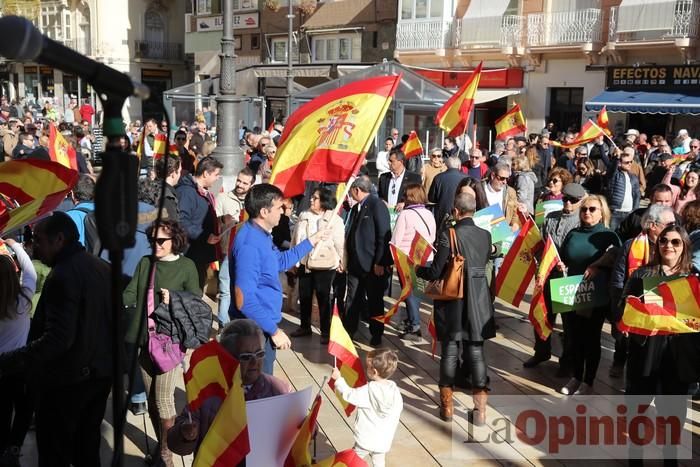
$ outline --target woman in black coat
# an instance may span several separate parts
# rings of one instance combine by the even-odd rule
[[[485,340],[495,337],[494,310],[486,275],[486,265],[492,250],[490,233],[476,226],[472,218],[476,208],[475,197],[468,193],[460,193],[455,199],[454,211],[456,240],[459,251],[465,258],[464,273],[464,299],[449,301],[434,300],[434,318],[437,335],[442,347],[439,382],[441,398],[440,416],[444,421],[451,419],[453,412],[452,396],[461,346],[466,346],[465,354],[470,361],[472,384],[475,410],[473,414],[473,422],[479,426],[485,423],[488,378],[483,346]],[[430,266],[418,267],[416,271],[417,276],[427,280],[436,280],[442,277],[452,253],[450,245],[450,229],[444,229],[440,234],[437,241],[437,250],[434,260]]]

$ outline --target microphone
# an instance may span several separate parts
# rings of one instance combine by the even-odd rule
[[[99,92],[126,97],[135,96],[147,99],[150,92],[147,86],[131,80],[129,76],[110,67],[89,58],[43,35],[28,19],[18,16],[8,16],[0,18],[0,28],[4,37],[13,39],[0,41],[0,55],[12,60],[25,61],[34,61],[79,76],[84,79]]]

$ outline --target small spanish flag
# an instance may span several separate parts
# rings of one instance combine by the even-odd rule
[[[506,255],[496,278],[496,296],[517,307],[520,303],[529,285],[535,274],[535,255],[542,246],[542,238],[539,230],[532,219],[529,219],[521,229],[512,246]]]
[[[519,104],[515,104],[508,112],[496,120],[495,125],[497,136],[496,134],[496,139],[505,140],[509,138],[526,132],[527,128],[526,122],[521,110]]]
[[[334,309],[331,324],[328,348],[328,352],[336,358],[337,367],[345,380],[351,387],[356,388],[366,384],[366,379],[362,363],[351,339],[343,325],[336,306]],[[351,415],[356,406],[349,404],[344,400],[336,390],[336,394],[342,405],[347,416]],[[330,388],[335,390],[335,380],[331,379],[329,383]]]
[[[700,316],[700,279],[696,276],[689,276],[662,283],[658,287],[658,291],[663,300],[663,307],[677,313],[694,316]]]
[[[548,312],[543,290],[546,281],[554,268],[560,261],[558,252],[550,236],[547,237],[543,251],[542,259],[539,265],[535,280],[535,291],[530,305],[530,309],[528,317],[538,335],[542,340],[546,340],[551,333],[553,328],[547,317]]]
[[[617,324],[618,329],[622,332],[626,332],[646,336],[662,335],[686,333],[694,333],[700,331],[700,314],[693,316],[680,314],[670,309],[652,303],[646,304],[642,302],[639,298],[631,296],[626,299],[626,303],[622,318]]]
[[[153,157],[155,161],[164,157],[168,148],[168,139],[166,134],[160,133],[154,136]]]
[[[76,150],[65,138],[62,134],[58,132],[54,123],[50,121],[49,144],[49,156],[51,160],[59,163],[71,169],[76,171],[78,170]]]
[[[302,423],[302,424],[283,467],[309,467],[312,463],[312,456],[309,450],[309,446],[312,439],[322,401],[321,394],[318,394],[314,400],[309,413]]]
[[[417,230],[412,241],[409,253],[409,259],[414,265],[425,266],[430,259],[434,251],[434,248]]]
[[[414,282],[413,277],[413,272],[410,261],[408,256],[399,249],[394,244],[389,244],[390,249],[393,260],[396,267],[398,276],[402,286],[401,294],[395,303],[386,314],[372,318],[385,324],[390,323],[391,319],[398,311],[400,304],[406,300],[410,295],[412,291]]]
[[[587,143],[593,140],[600,135],[604,133],[603,130],[590,119],[582,126],[582,127],[574,141],[570,143],[566,144],[558,142],[551,142],[555,146],[566,148],[575,148],[582,145]]]
[[[423,153],[423,148],[420,140],[414,130],[409,133],[409,137],[402,147],[402,151],[405,155],[407,159],[417,156],[421,156]]]
[[[465,131],[471,113],[475,103],[474,99],[478,88],[483,62],[481,62],[475,69],[472,75],[467,81],[443,106],[438,112],[435,119],[435,123],[451,137],[461,136]]]
[[[609,120],[606,107],[607,106],[603,106],[598,115],[597,120],[598,125],[608,136],[612,136],[612,133],[609,129]]]
[[[354,449],[347,449],[347,450],[339,452],[332,456],[313,465],[313,467],[367,467],[367,463],[355,453]]]

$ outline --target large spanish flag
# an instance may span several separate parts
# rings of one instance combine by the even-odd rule
[[[336,364],[342,376],[351,387],[356,388],[366,384],[366,379],[362,363],[351,339],[343,325],[336,306],[332,315],[328,348],[328,352],[336,358]],[[342,405],[347,416],[354,412],[355,406],[344,401],[336,390],[336,394]],[[335,390],[335,380],[329,380],[329,386]]]
[[[398,311],[400,304],[406,300],[411,293],[413,288],[413,272],[410,261],[408,256],[399,249],[394,244],[390,244],[389,246],[394,263],[396,267],[398,276],[402,286],[402,289],[399,297],[395,303],[386,314],[372,318],[385,324],[390,323],[391,319]]]
[[[420,139],[415,131],[410,131],[408,139],[401,148],[407,159],[417,156],[421,156],[423,153],[423,148]]]
[[[544,295],[544,289],[545,283],[554,268],[560,261],[558,252],[550,236],[548,236],[544,247],[542,256],[535,279],[535,291],[531,303],[528,317],[538,335],[542,340],[546,340],[551,333],[553,328],[547,317],[548,312]]]
[[[700,314],[692,316],[675,312],[671,309],[654,304],[644,304],[639,298],[631,296],[626,299],[626,303],[622,318],[617,324],[618,329],[623,332],[627,332],[645,336],[663,335],[685,333],[692,333],[700,331]]]
[[[575,148],[582,145],[587,143],[593,140],[600,135],[604,133],[604,131],[590,119],[582,126],[582,127],[574,141],[570,143],[566,144],[555,141],[551,143],[555,146],[566,148]]]
[[[54,123],[50,121],[49,142],[49,156],[51,160],[59,163],[73,170],[77,171],[78,169],[76,150],[65,138],[62,134],[58,132]]]
[[[79,176],[77,171],[57,162],[33,159],[7,161],[0,164],[0,195],[11,202],[7,203],[13,207],[4,207],[4,203],[0,203],[0,234],[13,231],[33,222],[56,209],[77,182]]]
[[[195,411],[209,396],[223,397],[223,402],[200,446],[193,463],[193,467],[220,467],[236,465],[243,460],[250,451],[245,402],[240,365],[217,341],[211,341],[195,351],[192,356],[189,369],[185,375],[187,397],[190,409]]]
[[[347,449],[347,450],[339,452],[334,455],[322,460],[315,464],[313,464],[313,467],[367,467],[367,463],[355,453],[354,449]]]
[[[535,274],[535,255],[542,246],[542,238],[539,230],[532,219],[529,219],[521,229],[512,246],[506,255],[496,278],[496,296],[517,307],[520,303],[529,285]]]
[[[474,99],[479,84],[483,61],[475,69],[468,81],[448,100],[438,112],[435,119],[435,123],[447,133],[451,137],[461,136],[465,131],[471,113],[475,103]]]
[[[318,394],[314,400],[309,413],[302,423],[293,445],[285,462],[284,467],[310,467],[312,464],[312,456],[309,450],[309,446],[313,436],[316,426],[316,422],[322,401],[321,394]]]
[[[281,188],[287,198],[304,193],[305,181],[346,182],[359,169],[390,104],[402,76],[381,76],[351,83],[317,97],[294,112],[284,126],[269,182]]]
[[[495,124],[496,132],[497,132],[496,139],[505,140],[509,138],[527,132],[527,125],[519,104],[515,104],[508,112],[496,120]]]

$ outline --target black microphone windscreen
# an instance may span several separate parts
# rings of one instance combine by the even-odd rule
[[[0,41],[0,55],[6,58],[14,60],[27,61],[36,59],[41,53],[43,46],[43,36],[39,30],[26,18],[18,16],[7,16],[0,19],[0,31],[6,39]]]

